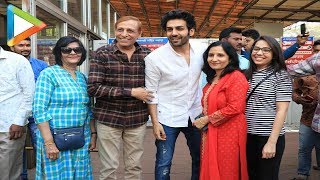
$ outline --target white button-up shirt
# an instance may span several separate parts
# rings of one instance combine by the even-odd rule
[[[3,50],[0,46],[0,132],[9,132],[9,129],[12,124],[23,126],[27,124],[27,118],[31,115],[33,96],[35,87],[34,76],[31,66],[28,60],[24,57],[18,54]]]
[[[202,92],[199,83],[200,76],[203,65],[203,60],[202,55],[205,50],[203,46],[198,46],[190,44],[190,64],[188,65],[184,57],[176,52],[174,50],[169,43],[168,43],[163,46],[150,53],[145,59],[146,69],[146,88],[152,91],[155,97],[150,104],[157,104],[157,116],[160,123],[170,127],[187,127],[189,117],[193,121],[195,117],[199,115],[202,111],[201,100]]]

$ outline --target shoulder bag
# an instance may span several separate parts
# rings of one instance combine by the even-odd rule
[[[71,150],[79,149],[79,148],[83,147],[85,143],[84,130],[84,124],[83,126],[70,128],[61,128],[53,129],[53,138],[55,143],[57,147],[60,151]]]

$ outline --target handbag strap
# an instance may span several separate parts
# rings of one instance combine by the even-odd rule
[[[260,85],[271,76],[274,72],[273,72],[269,74],[262,79],[252,90],[249,94],[247,98],[246,97],[246,102],[248,102],[253,93],[259,85]]]

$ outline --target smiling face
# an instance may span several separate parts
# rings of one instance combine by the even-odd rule
[[[215,70],[218,75],[222,74],[221,73],[226,67],[229,63],[230,62],[229,57],[222,47],[221,45],[219,46],[215,46],[210,49],[208,53],[208,58],[207,60],[210,67]]]
[[[185,20],[179,19],[168,20],[166,27],[166,34],[170,43],[172,47],[181,47],[188,44],[189,42],[190,36],[193,36],[194,34],[194,29],[192,29],[188,30],[187,25]]]
[[[82,54],[80,51],[80,53],[77,51],[73,50],[69,53],[63,52],[61,52],[61,60],[64,67],[64,65],[71,66],[77,66],[77,65],[79,62],[81,58]],[[73,42],[69,44],[63,49],[69,49],[69,48],[73,49],[77,49],[79,48],[79,44],[77,42]]]
[[[31,42],[28,40],[23,40],[21,41],[17,44],[11,47],[11,50],[16,53],[19,54],[20,54],[28,59],[29,59],[29,58],[31,51]]]
[[[266,41],[262,40],[258,40],[253,48],[252,52],[251,57],[253,61],[256,65],[258,70],[261,69],[263,69],[267,67],[271,64],[273,55],[271,48]]]
[[[117,42],[117,47],[127,49],[133,47],[136,40],[140,37],[141,33],[141,32],[139,29],[139,25],[137,21],[133,20],[129,20],[125,21],[118,23],[116,28],[115,29],[115,35]]]

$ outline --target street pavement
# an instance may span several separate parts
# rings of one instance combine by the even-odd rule
[[[191,175],[191,160],[184,136],[181,132],[177,140],[176,145],[171,171],[171,180],[189,180]],[[286,146],[284,154],[281,165],[280,174],[279,176],[280,180],[287,180],[291,179],[296,176],[296,172],[298,159],[298,132],[286,132]],[[143,180],[154,180],[154,169],[155,157],[156,151],[154,143],[154,138],[151,127],[148,127],[145,139],[144,146],[145,149],[142,161],[143,176]],[[99,171],[101,167],[97,151],[91,153],[93,167],[93,171],[94,179],[99,179]],[[124,180],[124,169],[123,161],[121,155],[121,161],[120,166],[117,172],[117,178],[120,180]],[[308,180],[320,180],[320,171],[311,170],[311,175]],[[34,174],[35,170],[31,169],[29,172],[29,179],[34,179]],[[313,152],[313,165],[315,162],[315,156]]]

